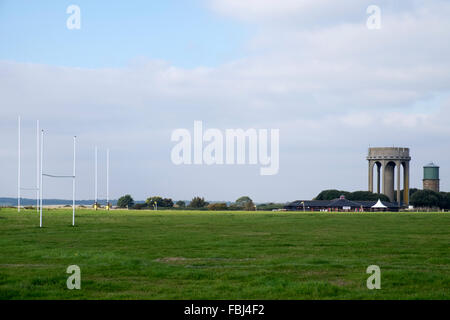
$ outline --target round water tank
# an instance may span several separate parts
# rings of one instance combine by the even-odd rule
[[[433,163],[430,163],[424,166],[424,174],[423,179],[428,180],[439,180],[439,166],[437,166]]]

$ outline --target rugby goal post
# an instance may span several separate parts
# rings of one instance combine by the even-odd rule
[[[72,179],[72,226],[75,226],[75,197],[76,175],[76,136],[73,137],[73,171],[72,175],[57,175],[45,173],[43,171],[43,165],[44,143],[44,130],[41,131],[40,156],[40,186],[39,190],[40,194],[39,199],[40,203],[39,208],[40,206],[40,226],[42,229],[43,223],[43,177],[52,178],[65,178]]]
[[[99,199],[98,192],[98,148],[99,147],[95,146],[94,159],[95,160],[94,165],[94,205],[93,205],[95,210],[97,210],[100,206],[99,202],[98,204]],[[106,210],[110,210],[111,206],[109,202],[109,183],[110,177],[109,179],[110,171],[110,150],[108,147],[106,150]]]

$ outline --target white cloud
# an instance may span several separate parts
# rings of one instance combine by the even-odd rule
[[[211,6],[216,12],[247,21],[263,21],[266,23],[278,23],[295,20],[302,25],[306,22],[310,23],[315,20],[319,20],[323,23],[327,19],[331,19],[334,21],[340,17],[347,17],[362,7],[365,8],[370,4],[370,1],[350,0],[333,1],[327,0],[250,0],[243,1],[234,0],[213,0],[209,2]]]

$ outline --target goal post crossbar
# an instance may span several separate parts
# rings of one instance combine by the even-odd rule
[[[41,174],[44,176],[54,178],[75,178],[75,176],[71,175],[57,175],[45,174]]]

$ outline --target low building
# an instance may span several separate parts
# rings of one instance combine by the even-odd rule
[[[381,210],[380,206],[374,207],[378,202],[378,201],[352,201],[348,200],[343,196],[339,197],[341,198],[330,200],[297,200],[287,204],[284,208],[290,211],[311,211],[334,212],[360,212],[383,211],[398,211],[398,204],[393,202],[379,201],[384,207]]]

